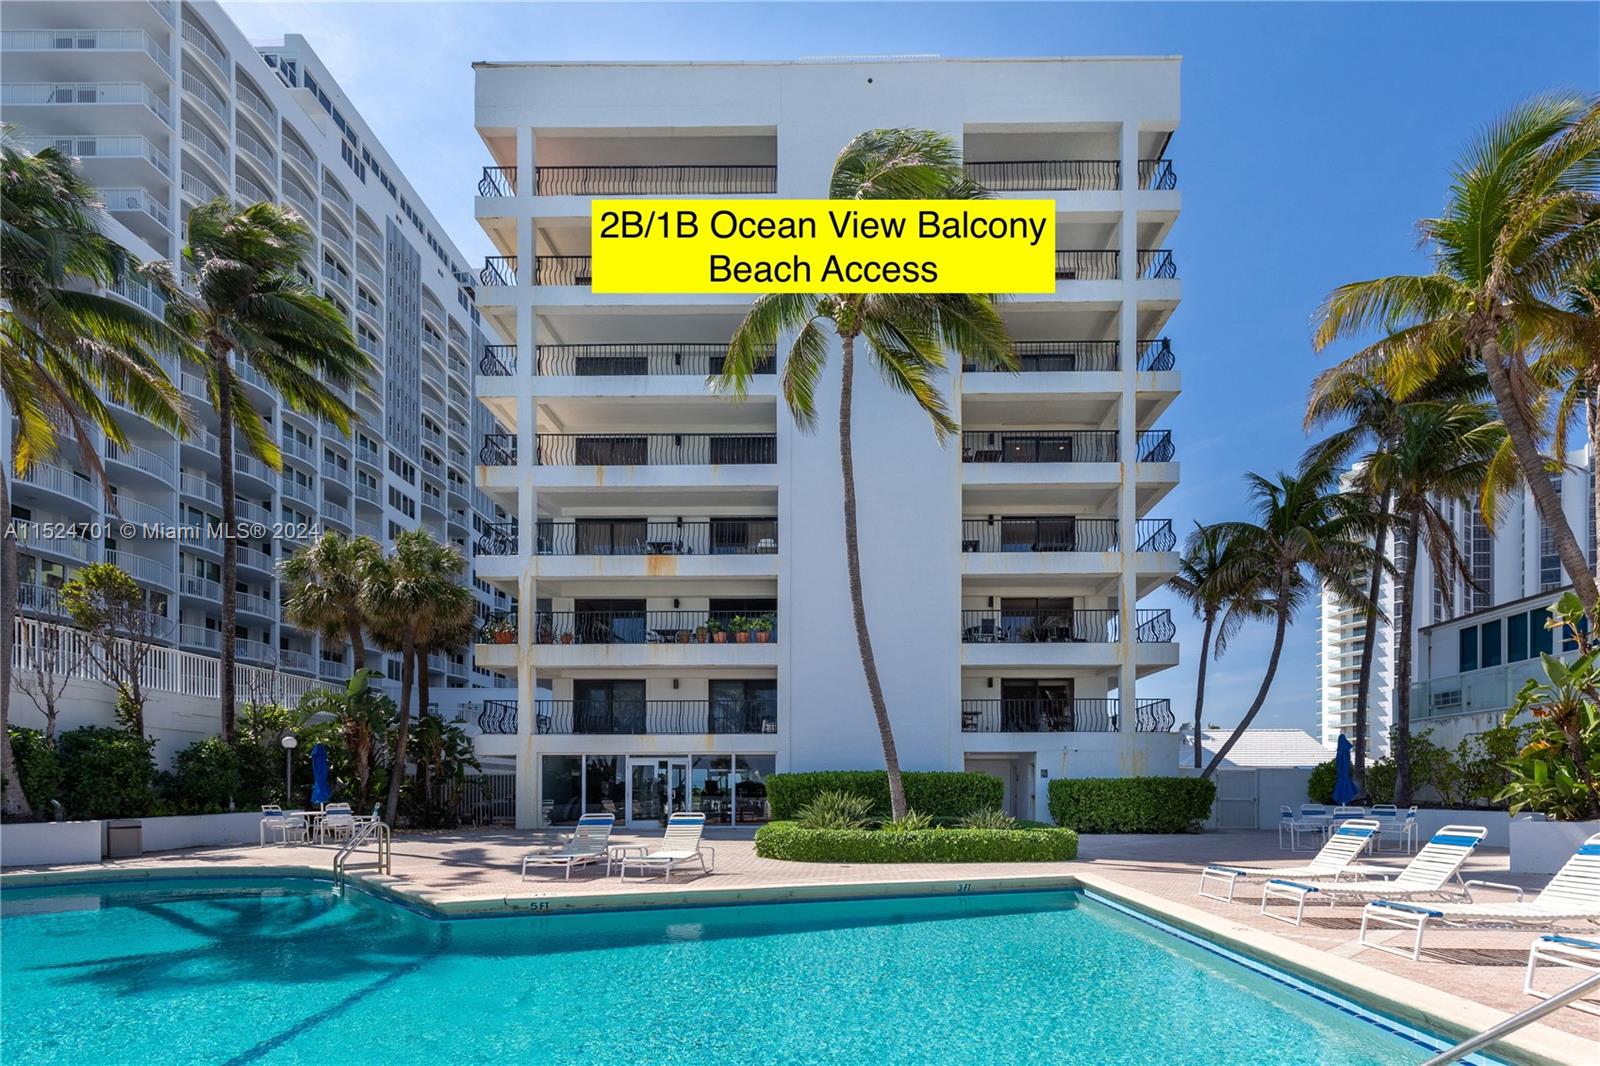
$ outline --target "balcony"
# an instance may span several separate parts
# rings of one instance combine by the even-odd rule
[[[69,497],[80,502],[96,506],[104,495],[94,481],[71,470],[44,462],[35,462],[30,465],[25,473],[16,478],[19,484],[35,487]]]
[[[501,377],[514,375],[517,364],[517,345],[490,344],[485,345],[477,367],[481,376]]]
[[[477,187],[477,196],[489,198],[510,197],[516,195],[516,184],[517,168],[513,166],[484,166]]]
[[[182,125],[182,137],[184,144],[196,148],[219,168],[219,173],[226,175],[229,171],[225,147],[200,126],[185,120]]]
[[[518,260],[516,256],[486,256],[484,266],[479,273],[480,284],[487,286],[510,286],[516,284]]]
[[[119,52],[141,53],[148,56],[165,72],[172,72],[171,54],[150,34],[140,29],[104,29],[76,28],[72,29],[38,29],[6,30],[0,33],[0,49],[6,53],[37,52],[69,52],[94,51],[102,54],[95,57],[97,61],[104,61],[104,53]]]
[[[102,453],[106,460],[144,472],[169,485],[173,480],[176,471],[170,459],[149,449],[136,445],[122,446],[107,438],[102,444]]]
[[[184,70],[181,77],[182,90],[199,100],[213,115],[224,130],[230,126],[228,105],[221,95],[203,78],[196,73]]]
[[[28,143],[33,151],[52,148],[75,158],[87,160],[141,160],[153,166],[163,177],[171,178],[171,168],[165,152],[158,149],[144,137],[133,135],[69,135],[65,136],[34,136]]]
[[[1015,342],[1013,346],[1018,360],[1018,373],[1116,372],[1121,369],[1120,342],[1115,340],[1046,340]],[[1169,338],[1138,341],[1138,370],[1143,371],[1171,371],[1176,365]],[[979,372],[975,363],[964,363],[963,372]]]
[[[961,611],[962,644],[1107,644],[1120,642],[1120,611],[1107,609],[1082,609],[1040,612],[1012,611],[993,608]],[[1170,611],[1165,609],[1137,609],[1136,614],[1135,643],[1169,643],[1176,637]]]
[[[974,553],[1114,552],[1119,550],[1119,521],[1114,518],[1089,518],[1070,516],[1001,516],[990,519],[965,519],[962,524],[962,552]],[[1141,519],[1136,523],[1138,540],[1136,551],[1173,551],[1177,544],[1170,519]]]
[[[993,192],[1018,191],[1115,191],[1121,189],[1121,166],[1119,160],[1063,159],[995,162],[969,162],[965,164],[966,177]]]
[[[330,201],[346,215],[353,214],[353,202],[345,191],[332,183],[325,180],[322,184],[321,189],[323,196]]]
[[[962,462],[975,464],[1114,463],[1119,461],[1118,447],[1119,431],[1113,430],[1021,431],[975,430],[962,433]],[[1139,433],[1136,443],[1136,461],[1158,463],[1172,462],[1175,452],[1168,430],[1151,430]]]
[[[1057,249],[1056,254],[1056,280],[1120,280],[1120,252],[1113,250],[1069,250]],[[1178,276],[1172,251],[1164,249],[1143,249],[1138,251],[1138,279],[1174,279]]]
[[[774,701],[637,700],[587,701],[539,700],[534,708],[536,733],[548,735],[687,735],[772,734],[777,732],[777,707]]]
[[[1139,186],[1141,190],[1172,190],[1177,188],[1177,178],[1171,159],[1143,159],[1138,162],[1139,172]]]
[[[235,137],[238,148],[264,166],[267,174],[274,174],[276,170],[276,159],[275,154],[269,146],[241,128],[236,131]]]
[[[583,377],[688,375],[702,378],[722,373],[728,348],[725,343],[643,343],[639,344],[589,344],[539,345],[534,373],[540,376],[576,376]],[[754,368],[757,374],[773,374],[776,366],[776,348],[770,347]]]
[[[228,62],[221,49],[211,38],[207,32],[185,18],[182,24],[182,38],[185,43],[193,46],[202,55],[212,63],[218,73],[226,76],[228,72]]]
[[[179,625],[179,644],[187,648],[196,648],[217,653],[221,652],[221,631],[188,624]]]
[[[727,613],[702,610],[668,610],[664,611],[606,611],[540,612],[535,615],[535,641],[539,644],[583,645],[706,644],[776,644],[777,632],[770,615],[757,617],[765,629],[753,630],[740,628],[748,622],[758,621]]]
[[[537,524],[536,553],[549,556],[702,556],[775,554],[778,547],[776,518],[770,519],[714,519],[688,522],[587,519],[572,521],[542,521]],[[486,529],[491,545],[500,546],[509,536],[511,551],[515,552],[516,523],[506,523]]]
[[[166,100],[140,82],[94,82],[71,84],[48,84],[10,83],[0,86],[0,104],[10,107],[46,105],[56,109],[63,106],[132,104],[141,105],[155,115],[162,125],[171,127],[172,111]]]
[[[479,733],[487,735],[516,735],[518,725],[517,704],[515,700],[503,700],[485,699],[477,719]]]
[[[540,196],[583,196],[769,194],[777,192],[777,167],[772,165],[720,164],[716,165],[630,165],[540,166],[536,168],[534,194]],[[485,168],[479,187],[480,196],[511,195],[515,180],[515,168]],[[498,172],[491,179],[490,170]]]
[[[282,141],[282,145],[285,158],[297,163],[308,177],[315,178],[317,174],[317,167],[315,159],[309,150],[291,137],[286,135]]]
[[[541,434],[536,435],[536,464],[542,466],[599,466],[766,465],[776,463],[776,434],[721,434],[687,433],[592,434]],[[489,446],[489,438],[515,437],[510,434],[488,434],[484,448]],[[515,459],[514,438],[510,458]]]
[[[961,727],[963,733],[1013,733],[1116,732],[1120,726],[1120,700],[1116,698],[1099,699],[984,699],[962,700]],[[1141,699],[1136,702],[1135,732],[1169,732],[1175,721],[1168,699]]]

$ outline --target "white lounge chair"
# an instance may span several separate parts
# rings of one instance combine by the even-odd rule
[[[1452,888],[1448,883],[1453,879],[1460,883],[1459,870],[1488,831],[1482,826],[1448,825],[1438,831],[1393,880],[1370,879],[1317,885],[1279,878],[1269,880],[1263,887],[1260,910],[1262,914],[1296,925],[1301,924],[1306,900],[1314,894],[1327,899],[1331,907],[1343,901],[1356,902],[1377,898],[1394,899],[1469,897],[1464,887]],[[1293,919],[1269,912],[1268,905],[1273,898],[1292,899],[1297,903]]]
[[[1288,833],[1288,850],[1299,851],[1299,834],[1314,834],[1319,837],[1325,834],[1327,826],[1326,819],[1308,821],[1296,813],[1292,807],[1284,805],[1280,807],[1280,816],[1278,828],[1280,849],[1285,847],[1284,838]]]
[[[529,866],[561,866],[564,870],[564,879],[569,879],[574,867],[602,861],[609,863],[609,837],[615,823],[615,815],[610,813],[583,814],[578,821],[573,834],[566,844],[552,851],[531,853],[523,859],[521,879],[525,881]]]
[[[1354,862],[1374,840],[1378,826],[1376,820],[1352,818],[1334,829],[1327,842],[1310,862],[1302,866],[1289,868],[1210,864],[1202,870],[1198,895],[1232,903],[1237,882],[1244,880],[1279,878],[1285,877],[1312,880],[1385,876],[1397,872],[1395,868],[1360,864]],[[1220,881],[1226,885],[1226,896],[1208,890],[1210,881]]]
[[[1561,967],[1580,970],[1593,974],[1600,974],[1600,940],[1589,940],[1559,935],[1545,935],[1536,940],[1530,949],[1525,978],[1524,993],[1537,998],[1548,998],[1547,994],[1534,989],[1535,970],[1539,962],[1546,962]],[[1580,999],[1569,1002],[1568,1006],[1585,1013],[1600,1016],[1600,1003]]]
[[[1480,880],[1465,881],[1469,902],[1417,905],[1386,899],[1375,900],[1364,909],[1359,941],[1363,946],[1418,960],[1423,933],[1430,920],[1452,925],[1483,927],[1553,926],[1563,923],[1587,921],[1600,924],[1600,832],[1587,839],[1534,899],[1525,901],[1521,887]],[[1410,952],[1366,939],[1369,924],[1414,930],[1414,940]],[[1469,898],[1472,887],[1500,888],[1517,893],[1516,901],[1474,902]]]
[[[654,869],[663,871],[669,883],[673,869],[691,860],[699,863],[704,873],[710,873],[714,864],[714,850],[700,842],[707,817],[704,812],[677,812],[670,815],[664,836],[659,846],[641,856],[622,858],[621,863],[621,876],[626,879],[629,866],[637,866],[642,872]]]

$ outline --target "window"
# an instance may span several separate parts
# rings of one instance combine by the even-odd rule
[[[1528,622],[1528,613],[1519,613],[1509,617],[1506,621],[1507,631],[1507,661],[1513,663],[1523,661],[1529,658]]]
[[[1501,634],[1502,624],[1500,620],[1486,621],[1481,626],[1481,647],[1480,664],[1483,669],[1498,666],[1502,663]]]
[[[1540,591],[1544,592],[1559,588],[1563,583],[1563,573],[1552,529],[1541,519],[1539,526],[1540,567],[1539,571]],[[1562,482],[1560,475],[1551,476],[1552,487],[1559,499],[1561,494]]]
[[[1550,617],[1549,610],[1542,608],[1529,611],[1529,621],[1531,641],[1535,654],[1542,654],[1551,653],[1553,649],[1553,632],[1546,627]]]
[[[1478,669],[1478,627],[1474,626],[1462,627],[1458,634],[1459,644],[1459,659],[1458,668],[1461,673]]]
[[[710,684],[710,702],[709,731],[713,733],[776,733],[776,680],[712,680]]]
[[[1493,541],[1479,506],[1474,503],[1468,507],[1468,528],[1467,551],[1471,580],[1464,585],[1464,612],[1468,613],[1489,608],[1494,602],[1492,557],[1493,553]]]

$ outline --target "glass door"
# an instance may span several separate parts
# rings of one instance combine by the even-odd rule
[[[632,827],[663,826],[669,813],[688,810],[689,766],[687,757],[630,757],[628,761],[627,797],[628,825]]]

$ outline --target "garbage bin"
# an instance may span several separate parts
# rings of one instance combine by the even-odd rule
[[[106,824],[106,856],[113,859],[118,858],[136,857],[142,854],[142,821],[137,819],[110,820]]]

